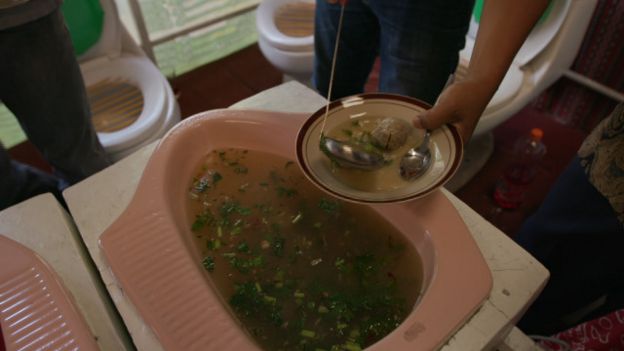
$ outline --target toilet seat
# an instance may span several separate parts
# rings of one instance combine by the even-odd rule
[[[114,155],[120,159],[129,155],[143,147],[157,140],[166,134],[174,125],[180,121],[180,110],[172,90],[167,81],[163,78],[163,85],[166,91],[165,107],[163,109],[165,117],[161,121],[158,131],[154,133],[140,143],[119,151]]]
[[[138,88],[142,92],[143,107],[137,120],[127,127],[114,132],[98,132],[100,141],[107,151],[115,153],[141,142],[159,129],[161,123],[156,123],[165,117],[163,113],[166,105],[166,94],[160,73],[146,58],[127,56],[111,59],[106,57],[93,60],[82,66],[83,76],[87,87],[91,86],[106,79],[119,80],[123,81]]]
[[[104,14],[104,23],[100,40],[78,58],[88,94],[92,86],[108,81],[117,82],[137,88],[141,92],[142,106],[135,120],[126,127],[112,131],[101,131],[96,130],[101,143],[114,161],[118,160],[148,143],[161,137],[172,126],[180,120],[180,111],[168,81],[154,64],[142,52],[134,42],[128,39],[128,35],[120,21],[115,4],[110,0],[99,0]],[[123,92],[118,91],[117,101],[124,101]],[[110,101],[109,106],[113,108],[120,108]],[[95,99],[90,95],[90,100]]]
[[[256,16],[256,20],[259,36],[270,46],[283,51],[292,52],[309,52],[314,50],[314,38],[313,34],[306,36],[289,36],[281,32],[276,25],[275,20],[275,15],[280,8],[289,4],[297,3],[314,4],[314,1],[308,0],[276,0],[266,1],[262,1],[257,9]]]
[[[309,74],[311,74],[311,69],[313,65],[314,57],[313,51],[306,52],[302,51],[288,51],[273,47],[259,35],[258,44],[260,49],[271,63],[284,73],[295,76]]]
[[[553,1],[547,17],[537,24],[531,32],[515,57],[514,62],[520,67],[522,67],[530,62],[546,48],[554,39],[561,28],[563,23],[567,16],[570,8],[570,1]]]

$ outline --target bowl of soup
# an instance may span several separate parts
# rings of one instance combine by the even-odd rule
[[[321,108],[310,116],[299,131],[297,138],[297,158],[306,176],[320,188],[333,195],[349,201],[369,203],[380,203],[413,200],[427,195],[445,184],[456,172],[461,162],[463,151],[461,139],[454,126],[446,125],[432,132],[429,145],[432,161],[427,171],[415,180],[406,180],[401,177],[399,165],[401,159],[409,149],[419,145],[423,141],[424,130],[414,128],[412,122],[417,115],[431,106],[420,100],[400,95],[381,93],[369,93],[357,95],[334,101],[329,106]],[[366,170],[343,167],[325,154],[319,143],[323,135],[370,152],[382,155],[386,161],[384,166],[374,170]]]
[[[440,346],[486,299],[491,288],[491,274],[472,237],[453,206],[441,192],[436,191],[419,201],[370,205],[346,201],[320,189],[306,177],[296,162],[296,135],[310,115],[259,111],[214,110],[186,119],[169,132],[156,148],[145,169],[133,198],[124,212],[100,237],[102,253],[124,292],[166,350],[246,350],[250,351],[307,350],[429,350]]]

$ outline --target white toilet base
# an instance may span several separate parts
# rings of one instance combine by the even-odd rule
[[[310,74],[302,75],[293,75],[283,74],[283,77],[282,82],[285,83],[292,81],[296,81],[300,83],[313,90],[316,90],[314,86],[313,87],[312,77]]]
[[[461,165],[456,173],[444,187],[451,192],[455,192],[460,189],[465,185],[482,169],[493,153],[494,147],[494,138],[491,131],[472,139],[465,147],[463,158]]]

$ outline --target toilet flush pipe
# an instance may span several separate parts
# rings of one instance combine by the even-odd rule
[[[129,0],[128,2],[135,21],[137,30],[141,41],[140,45],[148,57],[153,63],[157,65],[152,43],[151,43],[149,35],[140,6],[137,0]]]
[[[618,91],[587,77],[569,69],[565,71],[564,70],[563,75],[572,80],[604,95],[610,98],[619,102],[624,102],[624,94]]]

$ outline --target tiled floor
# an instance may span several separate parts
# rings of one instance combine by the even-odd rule
[[[527,107],[494,130],[495,148],[493,155],[477,176],[456,193],[457,196],[490,221],[511,236],[515,234],[524,219],[539,206],[548,189],[573,155],[584,137],[583,132],[559,124],[550,117],[531,108]],[[238,101],[281,83],[282,79],[281,74],[266,61],[255,44],[222,60],[209,64],[172,80],[171,83],[178,98],[183,118],[202,111],[219,108],[225,108]],[[542,163],[538,177],[529,190],[526,202],[518,210],[504,211],[497,208],[492,200],[492,194],[496,181],[509,160],[511,142],[523,133],[527,133],[532,127],[540,127],[545,131],[544,141],[548,149],[545,159]],[[48,166],[31,144],[25,142],[9,150],[14,158],[48,170]],[[370,85],[366,89],[373,89]]]

